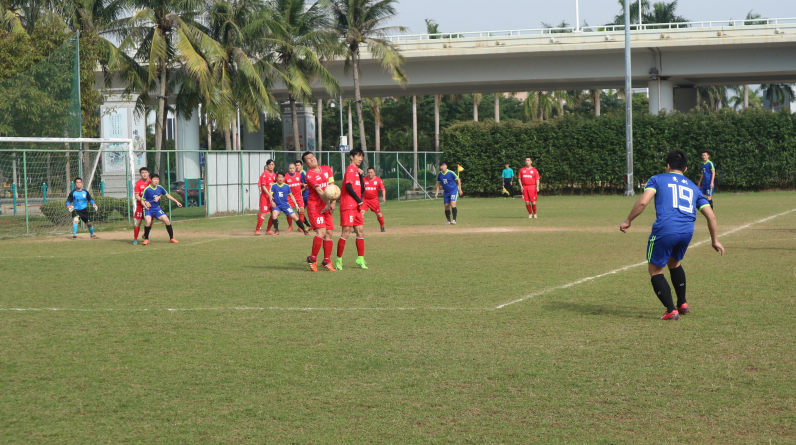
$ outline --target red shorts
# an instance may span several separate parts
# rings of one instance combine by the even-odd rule
[[[311,208],[308,208],[308,213],[309,221],[313,230],[321,228],[325,228],[327,230],[334,230],[334,226],[333,217],[331,211],[324,213],[320,213],[320,209]]]
[[[297,203],[299,208],[302,209],[305,207],[305,204],[303,200],[303,197],[300,192],[298,195],[294,194],[292,195],[295,199]]]
[[[139,220],[144,219],[144,211],[143,206],[139,203],[141,202],[137,202],[136,204],[133,218]]]
[[[536,187],[534,187],[524,186],[522,192],[523,196],[523,200],[527,202],[530,201],[537,201],[537,191]]]
[[[366,212],[366,211],[370,210],[376,213],[381,213],[380,208],[380,203],[378,198],[373,198],[371,199],[364,199],[363,204],[360,208],[362,212]]]
[[[362,212],[357,208],[351,209],[341,209],[340,212],[341,222],[341,226],[346,227],[352,227],[364,225],[364,221]]]
[[[260,195],[259,212],[262,213],[268,213],[270,210],[270,198],[268,195],[262,194]]]

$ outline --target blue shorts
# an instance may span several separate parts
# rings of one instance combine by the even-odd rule
[[[651,235],[648,242],[647,251],[647,261],[659,267],[665,267],[671,257],[678,261],[682,260],[686,252],[693,235],[693,233],[685,233],[686,234]]]
[[[444,203],[447,204],[457,201],[458,193],[454,193],[450,194],[446,193],[444,195]]]
[[[700,190],[704,196],[712,196],[714,192],[714,189],[710,187],[710,182],[708,181],[703,181],[703,183],[700,187]]]
[[[305,208],[309,200],[309,193],[310,192],[306,191],[304,192],[303,192],[302,196]]]
[[[287,215],[291,215],[295,213],[292,208],[288,205],[278,205],[272,210],[281,212]]]
[[[154,207],[156,208],[151,208],[146,210],[145,212],[145,216],[149,216],[153,218],[153,219],[157,219],[163,216],[166,216],[166,213],[159,207]]]

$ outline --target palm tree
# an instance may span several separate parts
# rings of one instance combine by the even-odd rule
[[[547,33],[569,33],[573,30],[561,29],[558,28],[568,28],[571,26],[566,20],[562,20],[558,25],[552,25],[545,22],[541,22],[543,28],[552,29]]]
[[[379,61],[385,69],[391,72],[394,80],[401,85],[405,84],[409,80],[401,67],[404,60],[396,46],[384,37],[391,32],[396,31],[403,32],[407,29],[403,27],[382,27],[385,23],[395,17],[396,13],[394,8],[395,0],[328,0],[334,21],[333,27],[345,46],[344,53],[346,72],[353,66],[354,89],[360,136],[360,143],[363,151],[367,151],[361,101],[360,80],[361,71],[360,60],[360,50],[363,46],[367,48],[373,58]]]
[[[639,20],[639,7],[641,7],[642,13],[642,20],[645,23],[654,23],[647,20],[647,15],[650,9],[650,3],[646,0],[640,0],[635,2],[631,2],[629,7],[630,19],[631,24],[638,24]],[[624,0],[618,0],[621,7],[620,13],[614,17],[614,21],[608,25],[624,25]]]
[[[725,86],[709,86],[705,87],[697,87],[697,103],[706,107],[710,111],[717,111],[728,104],[728,88]]]
[[[435,128],[435,151],[439,151],[439,137],[440,115],[440,107],[442,99],[442,95],[434,95],[434,116],[435,124],[434,122]]]
[[[263,57],[258,63],[266,77],[281,78],[287,88],[290,101],[295,149],[300,150],[296,101],[306,104],[312,100],[311,82],[317,78],[332,97],[340,93],[339,84],[323,64],[324,59],[340,54],[340,47],[335,32],[329,28],[330,22],[326,10],[317,2],[305,8],[305,0],[274,0],[268,9],[252,27],[262,29],[264,36],[260,38],[263,47],[261,51]]]
[[[601,102],[602,90],[599,89],[595,90],[589,90],[589,94],[591,98],[593,105],[594,110],[594,114],[596,117],[600,116],[601,110]]]
[[[380,129],[383,125],[381,113],[381,107],[383,103],[383,99],[380,97],[373,98],[368,98],[364,100],[369,104],[374,117],[375,135],[375,148],[377,152],[380,151]]]
[[[794,89],[794,84],[780,83],[782,84],[761,84],[759,89],[762,93],[762,98],[769,101],[769,106],[772,111],[776,108],[780,106],[787,108],[790,108],[790,104],[796,96],[796,92]]]
[[[155,133],[156,150],[163,150],[167,110],[167,100],[171,92],[186,78],[191,77],[198,82],[199,88],[205,97],[210,96],[212,78],[208,62],[214,62],[225,55],[222,48],[204,32],[205,28],[197,21],[202,9],[202,2],[195,0],[129,0],[128,7],[137,11],[120,31],[125,36],[119,48],[123,51],[135,51],[133,59],[149,66],[145,71],[127,74],[137,79],[131,78],[126,92],[140,91],[137,101],[139,109],[143,109],[148,100],[149,91],[156,90],[158,100]],[[162,152],[158,151],[155,160],[155,171],[160,173]]]
[[[483,94],[479,93],[474,93],[473,95],[472,93],[473,105],[473,120],[478,123],[478,108],[483,98]]]
[[[755,108],[762,108],[762,98],[753,91],[749,95],[749,89],[748,85],[743,85],[743,86],[731,88],[738,94],[729,98],[728,104],[735,109],[741,108],[746,109],[750,107]]]
[[[538,91],[536,92],[529,92],[527,97],[523,103],[523,116],[527,119],[535,119],[546,120],[551,118],[555,109],[559,116],[563,115],[563,105],[568,98],[566,91]]]

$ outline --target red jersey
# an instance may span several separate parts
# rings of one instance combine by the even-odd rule
[[[323,190],[331,183],[334,183],[334,179],[332,169],[328,166],[322,165],[318,167],[320,171],[312,170],[305,171],[305,179],[309,189],[309,197],[308,208],[320,210],[324,208],[326,204],[314,188],[319,187]]]
[[[357,202],[356,198],[349,193],[346,187],[347,184],[351,184],[355,194],[361,201],[361,186],[362,188],[361,178],[358,171],[360,169],[354,164],[350,164],[346,170],[341,188],[341,203],[340,208],[341,210],[348,209],[358,209],[359,205]]]
[[[259,178],[258,183],[258,189],[260,190],[260,194],[266,194],[262,190],[263,185],[267,190],[270,190],[272,184],[276,182],[276,174],[268,172],[269,171],[264,171]]]
[[[135,184],[134,189],[134,195],[136,196],[140,196],[145,189],[150,185],[151,181],[151,179],[147,179],[145,183],[143,179],[139,179]],[[139,206],[141,205],[140,201],[137,201],[137,205]]]
[[[385,189],[384,185],[382,181],[379,177],[375,176],[372,180],[367,177],[364,178],[365,189],[364,196],[364,200],[374,199],[378,199],[379,192]]]
[[[522,167],[519,171],[518,175],[522,186],[527,186],[536,187],[536,183],[540,178],[538,171],[533,167],[528,168]]]
[[[302,185],[300,173],[295,173],[291,175],[290,173],[285,173],[285,183],[289,185],[292,194],[297,202],[303,202],[298,198],[302,198],[302,190],[301,192]]]

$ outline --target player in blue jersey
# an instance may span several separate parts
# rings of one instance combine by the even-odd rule
[[[166,191],[163,187],[159,185],[159,175],[155,174],[150,176],[151,182],[149,186],[142,191],[141,198],[146,209],[144,213],[146,223],[145,228],[143,245],[149,245],[149,235],[154,218],[164,222],[170,239],[170,243],[179,243],[174,237],[171,223],[167,215],[160,207],[161,196],[163,196],[176,203],[178,207],[182,207],[181,203],[170,195]]]
[[[285,176],[284,172],[277,172],[277,182],[272,185],[270,191],[272,206],[272,218],[275,234],[279,235],[278,220],[278,216],[280,212],[284,213],[286,217],[296,222],[305,235],[310,235],[304,225],[303,221],[301,221],[293,210],[290,201],[292,200],[294,206],[298,208],[298,203],[293,195],[289,185],[285,183]]]
[[[715,176],[715,165],[710,159],[710,152],[706,150],[701,153],[703,162],[702,165],[702,173],[699,182],[700,191],[704,194],[709,203],[712,210],[714,206],[712,198],[714,192]]]
[[[450,170],[444,161],[440,165],[440,171],[437,176],[437,186],[435,194],[435,198],[437,198],[441,186],[443,190],[445,213],[447,220],[446,225],[452,224],[456,225],[457,211],[456,204],[458,197],[463,196],[460,179],[456,173]]]
[[[74,181],[75,188],[68,196],[65,203],[73,218],[73,239],[77,239],[77,232],[80,219],[84,222],[88,228],[92,239],[96,239],[93,226],[88,213],[88,205],[91,204],[96,212],[98,207],[88,191],[82,189],[83,185],[82,179],[78,177]]]
[[[706,199],[695,184],[684,176],[687,169],[687,158],[684,152],[676,149],[667,154],[667,168],[666,173],[655,175],[648,182],[643,193],[635,204],[628,217],[620,226],[621,232],[626,232],[633,220],[641,214],[654,197],[657,219],[653,225],[647,248],[648,269],[654,291],[667,310],[661,320],[678,320],[680,315],[690,312],[686,297],[686,278],[681,263],[693,235],[697,209],[707,218],[713,248],[723,256],[724,248],[717,238],[717,224],[715,216]],[[663,274],[664,266],[668,266],[677,297],[677,307],[673,303],[671,289]]]
[[[294,164],[296,168],[296,172],[300,175],[302,187],[302,196],[304,205],[303,212],[305,216],[305,220],[304,221],[305,225],[309,225],[309,221],[307,218],[307,208],[309,197],[309,189],[306,183],[306,174],[303,170],[303,164],[301,160],[295,160]]]

